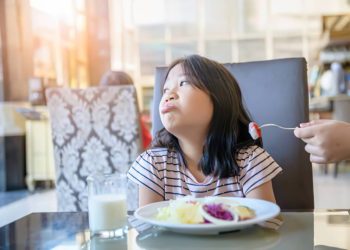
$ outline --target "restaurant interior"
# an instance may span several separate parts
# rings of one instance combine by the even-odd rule
[[[97,173],[126,173],[139,154],[152,147],[151,140],[162,126],[158,110],[166,68],[176,59],[195,54],[214,60],[225,65],[237,80],[242,90],[244,103],[257,124],[273,123],[284,127],[295,128],[308,120],[331,119],[350,123],[350,0],[344,0],[56,0],[0,0],[0,249],[254,249],[350,249],[350,160],[326,164],[311,163],[303,142],[294,136],[293,131],[272,127],[262,129],[264,147],[284,170],[273,182],[277,203],[285,222],[275,231],[255,225],[209,236],[197,235],[198,231],[182,229],[180,233],[170,226],[170,231],[138,221],[133,214],[138,207],[138,190],[134,187],[127,196],[129,225],[128,231],[117,237],[94,238],[88,227],[88,176]],[[129,81],[121,86],[110,86],[105,82],[114,77]]]

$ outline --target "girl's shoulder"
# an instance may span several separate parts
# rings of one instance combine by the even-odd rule
[[[153,148],[145,151],[140,155],[141,158],[146,159],[154,164],[160,164],[172,162],[178,162],[179,160],[177,151],[167,148]]]
[[[236,152],[236,159],[238,162],[242,162],[249,161],[249,159],[253,158],[254,156],[262,153],[266,151],[265,150],[259,146],[255,145],[251,146],[244,147],[240,149]]]
[[[168,148],[152,148],[143,152],[142,155],[146,155],[153,158],[158,157],[171,157],[178,154],[177,153],[177,152]]]
[[[257,145],[251,145],[253,146],[248,146],[240,148],[237,152],[236,154],[241,155],[253,155],[255,153],[263,150],[264,149]]]

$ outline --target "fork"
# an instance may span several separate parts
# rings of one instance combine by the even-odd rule
[[[293,130],[297,128],[298,127],[292,127],[294,128],[290,127],[285,127],[275,124],[272,123],[268,124],[264,124],[259,127],[261,128],[271,126],[277,127],[281,129],[289,130]]]
[[[295,128],[288,127],[284,127],[276,124],[271,123],[269,124],[264,124],[259,127],[256,123],[252,122],[250,122],[249,125],[249,133],[254,140],[255,140],[261,137],[261,128],[270,126],[277,127],[281,129],[288,130],[294,130]]]

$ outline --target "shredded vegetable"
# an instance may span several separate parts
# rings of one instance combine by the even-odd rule
[[[247,207],[238,204],[229,199],[223,198],[208,197],[207,199],[200,201],[187,195],[186,197],[175,200],[170,200],[168,206],[159,209],[155,219],[176,223],[196,224],[203,223],[207,223],[222,224],[236,222],[253,218],[255,214],[253,210]]]

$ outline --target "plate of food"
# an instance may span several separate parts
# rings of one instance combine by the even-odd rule
[[[192,234],[215,234],[237,230],[256,224],[277,216],[280,212],[279,206],[271,202],[263,200],[247,198],[225,197],[214,197],[196,198],[189,196],[178,198],[179,199],[152,203],[137,209],[134,214],[136,218],[152,225],[161,227],[168,230],[181,233]]]

